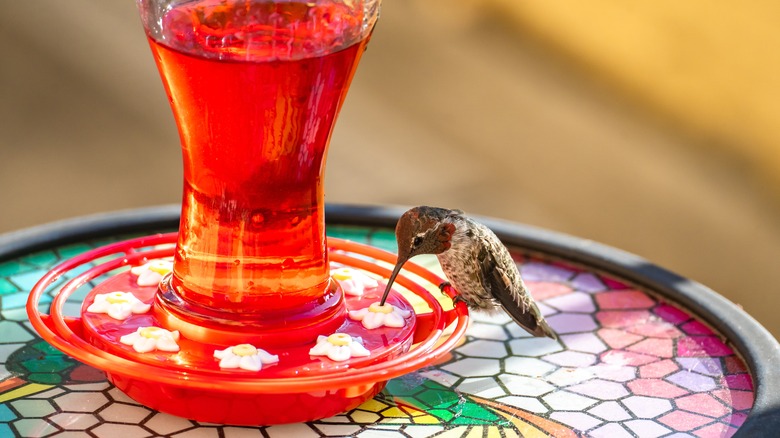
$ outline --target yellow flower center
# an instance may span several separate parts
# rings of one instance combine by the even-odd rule
[[[153,263],[149,265],[148,269],[151,271],[164,275],[168,274],[171,270],[168,264],[164,262],[160,261]]]
[[[156,339],[160,337],[163,333],[161,328],[155,327],[144,327],[139,331],[139,335],[145,338],[149,338]]]
[[[128,303],[129,301],[124,294],[120,292],[115,292],[117,293],[113,293],[109,294],[106,298],[106,301],[111,304],[121,304]]]
[[[353,275],[351,270],[347,268],[340,268],[332,272],[332,277],[338,280],[347,280],[352,279]]]
[[[380,313],[387,314],[392,313],[394,309],[392,305],[385,303],[384,305],[380,305],[377,301],[376,303],[372,303],[368,308],[369,312],[376,313]]]
[[[241,345],[234,346],[231,351],[237,356],[245,357],[246,356],[252,356],[257,354],[258,349],[253,346],[249,344],[239,344]]]
[[[342,333],[336,333],[328,336],[327,341],[335,346],[344,346],[348,345],[353,340],[349,335]]]

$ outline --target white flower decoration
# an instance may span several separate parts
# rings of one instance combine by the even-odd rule
[[[362,296],[366,289],[370,289],[378,287],[379,283],[373,278],[358,270],[347,267],[342,267],[331,271],[331,276],[337,280],[345,294],[355,296]]]
[[[143,265],[133,267],[130,271],[132,274],[138,276],[137,283],[140,286],[153,286],[158,285],[164,276],[173,270],[173,261],[169,258],[164,259],[155,259],[148,262]]]
[[[266,351],[255,347],[249,344],[240,344],[221,350],[214,351],[214,357],[220,360],[219,364],[220,368],[239,368],[250,371],[260,371],[263,365],[273,364],[279,361],[278,355],[271,355]]]
[[[88,312],[99,313],[104,313],[113,318],[119,320],[125,320],[132,314],[142,314],[150,311],[151,305],[144,303],[135,297],[132,293],[119,291],[103,294],[99,294],[95,295],[94,301],[87,309]]]
[[[363,346],[361,337],[352,337],[343,333],[335,333],[329,336],[318,335],[317,344],[308,353],[313,356],[326,356],[332,360],[337,361],[346,361],[353,357],[365,357],[370,355],[370,352]]]
[[[411,312],[407,310],[403,310],[390,304],[386,303],[380,306],[379,302],[374,302],[369,307],[357,310],[349,311],[349,317],[354,320],[358,321],[362,321],[362,325],[369,330],[385,326],[398,328],[403,327],[406,323],[405,319],[409,317]]]
[[[148,326],[146,327],[139,327],[135,332],[125,335],[120,338],[121,343],[127,345],[131,345],[136,352],[141,353],[145,353],[157,350],[168,352],[175,352],[179,351],[179,347],[177,343],[179,339],[179,331],[169,331],[158,327]]]

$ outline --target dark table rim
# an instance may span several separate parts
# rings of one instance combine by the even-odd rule
[[[635,255],[588,240],[573,237],[525,225],[488,218],[477,218],[492,229],[505,244],[565,261],[588,266],[654,292],[695,312],[697,316],[723,334],[745,360],[754,379],[755,399],[752,411],[735,436],[754,437],[771,436],[780,430],[780,344],[767,330],[738,306],[706,287],[655,265]],[[157,229],[176,228],[179,222],[180,205],[165,205],[156,207],[120,211],[75,218],[29,228],[0,235],[0,262],[33,252],[86,239]],[[325,206],[327,224],[373,226],[393,229],[398,218],[407,208],[399,207],[329,204]]]

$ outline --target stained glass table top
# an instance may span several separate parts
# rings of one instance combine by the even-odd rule
[[[695,313],[651,289],[579,263],[513,246],[509,246],[531,291],[561,341],[530,337],[506,316],[474,313],[464,342],[444,360],[429,368],[391,380],[385,390],[353,411],[311,423],[261,427],[239,427],[199,423],[153,411],[134,402],[107,382],[103,373],[69,358],[42,341],[29,326],[24,307],[30,288],[49,268],[61,261],[99,246],[138,235],[126,233],[86,238],[25,253],[0,262],[0,436],[60,436],[133,437],[139,436],[216,437],[260,436],[281,437],[333,436],[484,437],[542,436],[645,437],[726,437],[734,435],[749,417],[757,393],[749,368],[732,343]],[[327,235],[352,240],[395,251],[392,228],[369,221],[364,225],[329,223]],[[416,262],[434,271],[439,269],[435,256],[415,258]],[[83,297],[73,296],[72,311],[77,316]],[[144,233],[171,231],[154,225]]]

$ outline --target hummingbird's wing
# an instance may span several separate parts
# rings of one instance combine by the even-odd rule
[[[534,336],[542,337],[546,336],[555,339],[555,335],[541,315],[540,311],[525,288],[515,266],[502,266],[495,258],[487,245],[483,245],[477,256],[480,267],[480,279],[484,288],[491,294],[509,316],[520,326]]]

